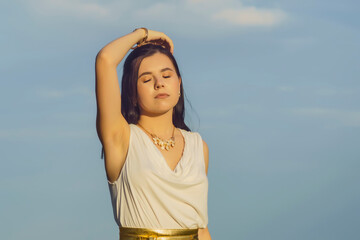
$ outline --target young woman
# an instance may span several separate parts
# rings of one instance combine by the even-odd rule
[[[198,132],[191,132],[184,122],[184,94],[183,85],[177,63],[172,53],[174,48],[171,39],[164,33],[143,28],[138,29],[109,43],[98,52],[96,59],[96,64],[97,132],[105,154],[105,167],[115,220],[119,227],[120,239],[190,239],[197,239],[206,240],[211,239],[208,227],[207,199],[208,193],[208,181],[207,177],[209,157],[207,145]],[[134,49],[125,60],[122,79],[121,96],[116,68],[130,49]]]

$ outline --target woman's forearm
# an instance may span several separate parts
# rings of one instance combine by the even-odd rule
[[[108,62],[112,63],[116,67],[121,61],[133,45],[140,41],[142,39],[146,36],[146,33],[144,29],[137,29],[137,30],[121,37],[117,39],[116,39],[109,43],[99,51],[98,56],[100,56],[106,58]]]

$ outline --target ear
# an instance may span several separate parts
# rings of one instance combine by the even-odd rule
[[[182,80],[181,77],[179,77],[179,89],[181,84]]]

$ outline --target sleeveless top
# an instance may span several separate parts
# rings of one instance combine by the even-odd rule
[[[129,147],[126,159],[118,178],[112,184],[108,179],[108,183],[115,220],[119,227],[151,228],[162,229],[173,229],[206,228],[208,221],[207,205],[208,189],[208,179],[206,174],[203,150],[203,144],[201,136],[198,132],[192,132],[180,129],[185,141],[183,154],[174,171],[171,170],[161,152],[155,145],[149,136],[139,127],[134,124],[130,124],[130,138]]]

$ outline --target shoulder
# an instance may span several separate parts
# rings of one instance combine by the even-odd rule
[[[197,140],[199,143],[202,142],[204,154],[204,156],[207,156],[209,151],[208,146],[204,139],[202,137],[200,133],[198,132],[185,131],[189,134],[190,134],[196,138],[197,138]]]
[[[204,160],[206,173],[206,174],[208,173],[209,159],[209,149],[207,144],[199,132],[195,132],[183,130],[188,134],[192,134],[191,135],[198,139],[198,141],[199,145],[201,140],[203,147]]]

